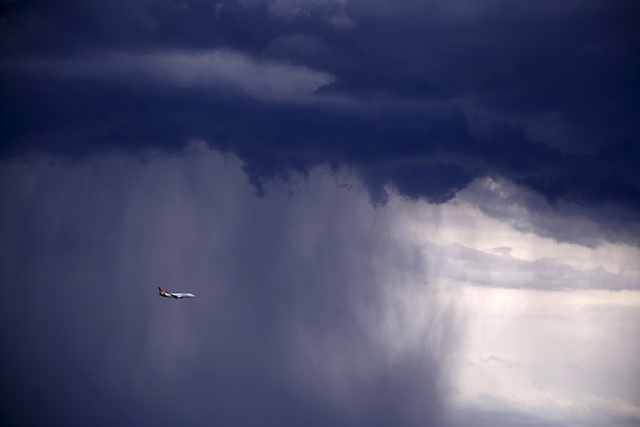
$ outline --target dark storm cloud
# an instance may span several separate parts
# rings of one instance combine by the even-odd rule
[[[640,233],[640,228],[635,211],[612,204],[593,206],[586,210],[583,205],[574,204],[564,201],[556,202],[550,210],[547,201],[539,194],[529,189],[524,189],[502,180],[498,181],[489,179],[476,181],[459,193],[459,198],[479,208],[488,216],[509,224],[515,229],[528,233],[534,233],[560,241],[576,243],[588,247],[595,247],[609,240],[635,244]]]
[[[640,213],[640,132],[637,76],[640,72],[638,14],[636,2],[566,1],[519,2],[417,1],[294,1],[36,2],[24,1],[5,4],[2,24],[3,156],[18,156],[31,149],[72,158],[117,149],[140,153],[152,151],[181,152],[194,137],[205,140],[212,148],[238,155],[259,192],[267,181],[322,164],[353,169],[365,180],[374,201],[384,201],[390,187],[405,196],[443,203],[478,177],[502,178],[532,190],[551,203],[566,202],[586,208],[614,205],[627,225]],[[246,67],[225,74],[222,64],[241,57]],[[227,54],[220,62],[196,60]],[[608,217],[591,214],[592,219],[606,224]],[[174,64],[160,60],[173,54]]]

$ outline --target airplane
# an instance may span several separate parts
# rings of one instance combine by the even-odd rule
[[[190,293],[176,293],[168,292],[164,290],[160,287],[158,287],[158,294],[163,297],[170,298],[179,299],[190,298],[194,298],[195,296],[194,294]]]

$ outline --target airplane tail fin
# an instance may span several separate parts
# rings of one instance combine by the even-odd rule
[[[160,287],[158,287],[158,294],[162,296],[165,296],[166,292]]]

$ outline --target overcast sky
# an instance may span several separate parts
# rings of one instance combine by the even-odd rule
[[[408,0],[74,1],[3,0],[0,4],[0,229],[1,342],[0,425],[383,426],[640,426],[640,265],[640,8],[632,1],[559,0],[525,1]],[[156,288],[196,293],[196,299],[179,301],[159,298]]]

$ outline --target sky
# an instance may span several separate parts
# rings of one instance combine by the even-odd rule
[[[44,1],[4,0],[0,2],[0,305],[0,425],[379,426],[464,427],[477,426],[640,426],[640,47],[639,8],[634,1],[558,0],[535,1],[399,0]],[[157,287],[197,294],[193,300],[168,300],[156,295]]]

